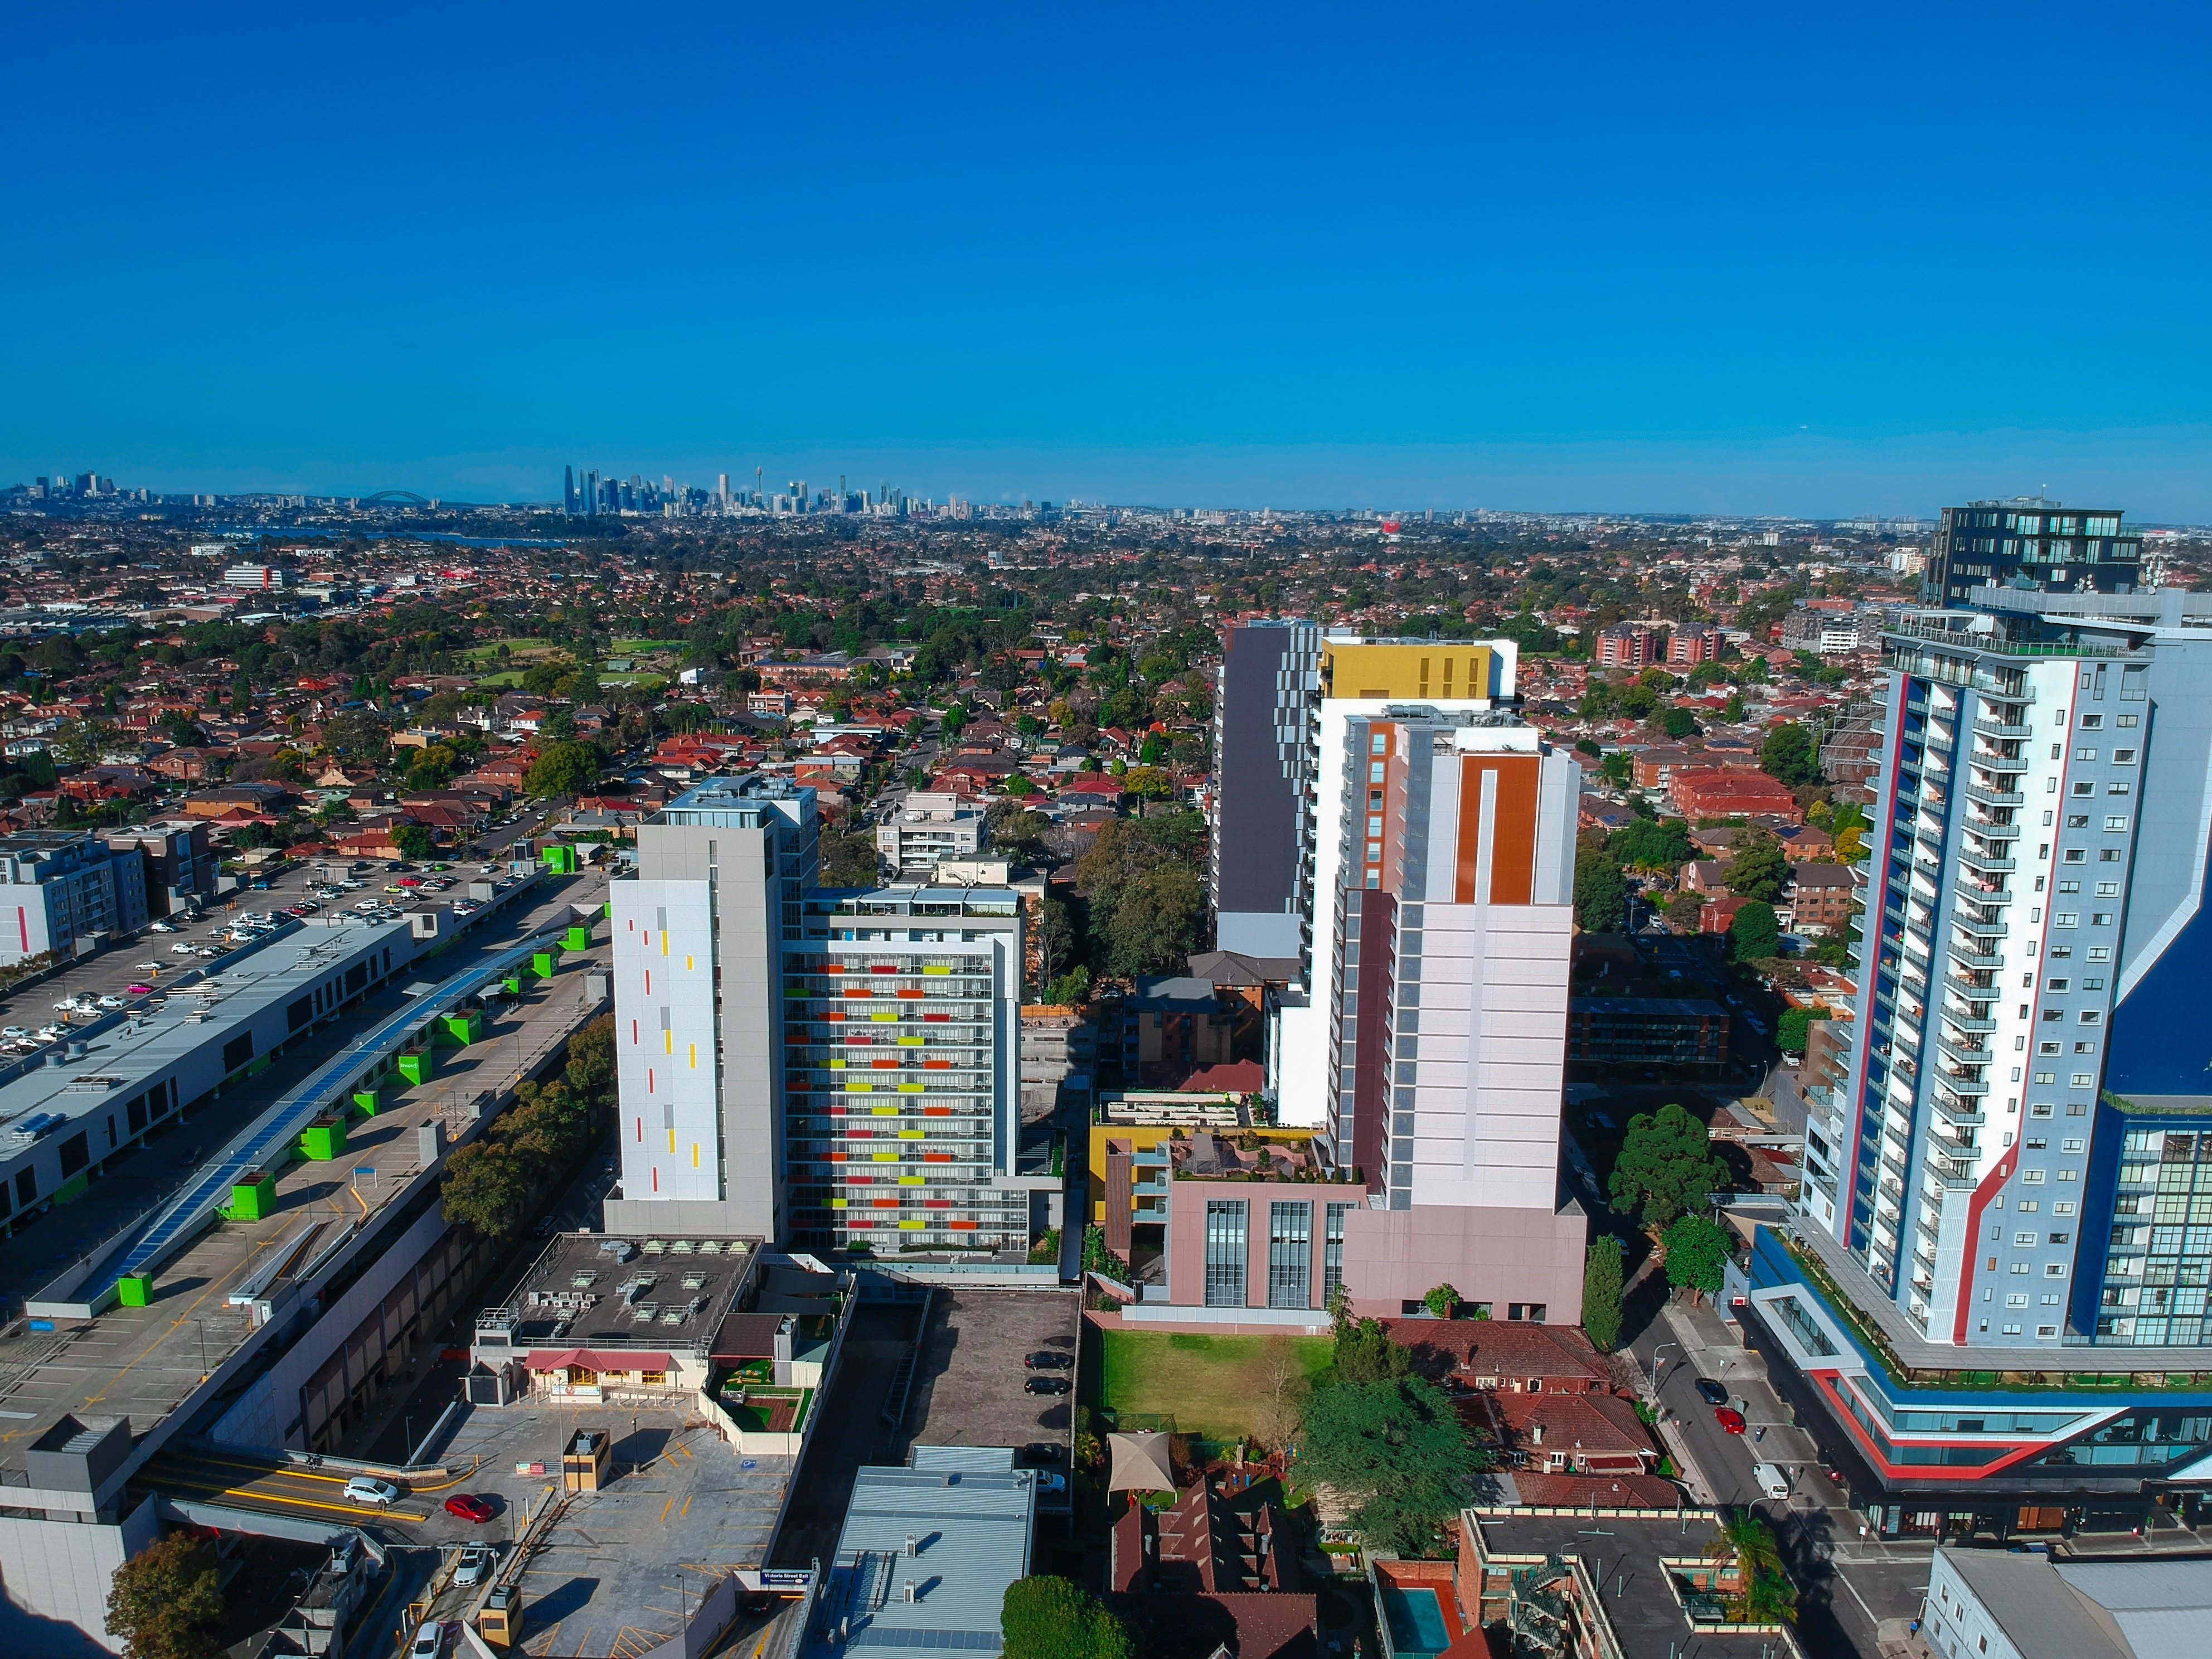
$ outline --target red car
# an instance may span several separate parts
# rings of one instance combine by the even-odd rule
[[[495,1512],[491,1506],[481,1498],[467,1494],[459,1494],[447,1498],[443,1507],[447,1513],[476,1523],[483,1523],[492,1520]],[[1740,1418],[1735,1432],[1741,1432]]]
[[[1746,1432],[1746,1421],[1742,1413],[1733,1408],[1723,1407],[1715,1411],[1716,1420],[1725,1431],[1732,1435],[1741,1436]]]

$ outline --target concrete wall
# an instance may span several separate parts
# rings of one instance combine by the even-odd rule
[[[1439,1284],[1453,1285],[1465,1303],[1490,1303],[1496,1318],[1507,1318],[1510,1304],[1544,1304],[1548,1324],[1579,1324],[1589,1221],[1578,1206],[1559,1211],[1425,1205],[1405,1211],[1357,1209],[1346,1216],[1344,1280],[1355,1311],[1363,1316],[1396,1316]]]
[[[120,1642],[106,1636],[106,1601],[116,1568],[153,1541],[159,1531],[155,1500],[149,1498],[118,1525],[102,1525],[0,1516],[0,1559],[9,1564],[3,1600],[0,1601],[0,1651],[21,1656],[55,1656],[122,1650]]]

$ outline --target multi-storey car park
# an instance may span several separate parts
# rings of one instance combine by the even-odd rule
[[[1837,1087],[1813,1091],[1803,1195],[1793,1238],[1763,1232],[1751,1261],[1752,1328],[1828,1451],[1881,1530],[2008,1531],[2141,1522],[2160,1510],[2199,1511],[2212,1478],[2212,1033],[2200,1016],[2212,947],[2212,602],[2185,592],[2050,593],[2023,587],[1973,589],[1972,605],[1909,616],[1887,634],[1873,865],[1848,1061]]]
[[[0,1260],[27,1303],[0,1350],[0,1647],[38,1651],[39,1619],[73,1625],[105,1644],[104,1601],[112,1570],[174,1522],[320,1542],[377,1515],[286,1460],[335,1448],[370,1423],[490,1261],[469,1232],[446,1224],[438,1190],[446,1152],[481,1133],[520,1079],[551,1063],[604,994],[586,973],[556,971],[562,943],[576,943],[575,894],[514,879],[456,935],[345,919],[294,930],[85,1032],[58,1060],[0,1085],[0,1113],[64,1120],[14,1151],[13,1176],[57,1176],[81,1137],[88,1162],[53,1192],[75,1201],[19,1225]],[[133,1144],[174,1155],[180,1121],[234,1121],[252,1115],[150,1204],[118,1209],[114,1195],[143,1190]],[[50,1247],[84,1213],[101,1216],[101,1235],[59,1259]],[[524,933],[477,947],[477,934],[532,901]],[[407,1521],[420,1503],[380,1513]]]

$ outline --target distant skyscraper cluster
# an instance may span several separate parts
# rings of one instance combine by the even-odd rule
[[[728,473],[720,473],[714,490],[679,483],[665,474],[657,484],[636,473],[625,479],[571,465],[564,467],[562,501],[564,513],[574,517],[623,516],[674,517],[742,515],[799,516],[835,514],[902,519],[916,509],[937,517],[939,511],[933,501],[910,501],[905,492],[883,482],[873,490],[848,490],[842,477],[836,489],[811,488],[807,480],[790,480],[780,491],[768,491],[757,470],[757,487],[752,491],[732,490]],[[966,516],[966,503],[955,501],[945,509],[948,516]]]

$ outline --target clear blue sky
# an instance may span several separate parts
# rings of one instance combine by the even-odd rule
[[[0,137],[9,188],[0,280],[0,482],[84,467],[165,489],[416,489],[468,499],[550,497],[566,459],[619,472],[897,483],[914,492],[1244,504],[1837,512],[1910,509],[2039,486],[2156,519],[2212,520],[2205,11],[2197,7],[1393,7],[490,8],[24,8],[9,17]]]

